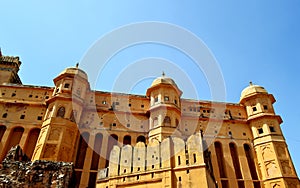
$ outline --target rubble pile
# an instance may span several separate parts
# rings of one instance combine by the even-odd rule
[[[56,188],[75,187],[75,182],[73,177],[72,179],[73,171],[73,163],[59,162],[47,161],[43,160],[29,161],[28,157],[24,154],[19,146],[16,146],[11,149],[2,163],[2,166],[0,170],[0,187],[8,187],[6,188],[23,187],[27,188],[36,187],[47,187],[51,188],[58,187]]]

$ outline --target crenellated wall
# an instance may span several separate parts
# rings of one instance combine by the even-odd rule
[[[155,187],[169,186],[171,187],[190,184],[190,187],[198,187],[200,181],[203,187],[215,187],[215,185],[212,177],[204,162],[204,155],[202,145],[202,139],[199,133],[192,135],[185,141],[183,139],[176,137],[171,137],[164,139],[161,143],[156,140],[154,140],[147,145],[142,142],[138,142],[134,147],[130,145],[126,145],[122,147],[115,145],[110,154],[110,160],[108,169],[101,169],[98,175],[98,182],[97,187],[116,186],[127,186],[136,187],[140,186],[142,182],[153,185]],[[198,176],[205,177],[199,180]]]

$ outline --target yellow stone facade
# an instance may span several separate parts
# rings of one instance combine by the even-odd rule
[[[281,117],[274,112],[273,105],[275,101],[273,95],[268,93],[263,87],[251,84],[241,92],[240,103],[225,103],[187,99],[181,98],[182,92],[171,78],[164,76],[155,79],[144,95],[137,95],[96,91],[91,91],[87,74],[77,67],[67,68],[54,79],[54,87],[23,85],[18,75],[18,71],[21,63],[18,57],[1,56],[0,55],[0,161],[4,158],[10,148],[19,144],[27,155],[33,160],[41,159],[45,160],[74,162],[77,187],[130,187],[134,188],[147,187],[208,187],[231,188],[295,188],[300,187],[299,180],[289,153],[288,148],[280,128],[282,122]]]

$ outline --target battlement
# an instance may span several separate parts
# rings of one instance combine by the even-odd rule
[[[186,169],[202,169],[208,180],[212,180],[213,178],[207,168],[203,147],[202,138],[199,132],[198,134],[191,135],[185,142],[183,139],[176,137],[171,137],[164,139],[161,143],[156,140],[154,140],[146,146],[143,142],[139,142],[133,147],[130,145],[126,145],[122,147],[115,145],[110,154],[109,163],[109,167],[98,172],[98,181],[104,183],[109,179],[123,178],[127,177],[128,181],[131,179],[136,179],[143,180],[143,176],[148,176],[150,173],[154,179],[154,173],[157,180],[162,179],[167,171],[176,171],[177,174],[180,171],[186,171]]]
[[[18,56],[14,57],[15,56],[0,56],[0,64],[10,65],[19,69],[20,65],[21,65],[21,61],[20,61]]]
[[[0,84],[7,83],[9,83],[22,84],[22,83],[18,75],[19,67],[20,69],[21,62],[19,59],[19,57],[9,56],[3,56],[0,50],[0,73],[1,71],[0,80]]]
[[[126,145],[121,148],[118,146],[114,146],[112,150],[110,155],[109,172],[109,176],[115,176],[133,173],[137,172],[150,171],[157,170],[165,168],[173,168],[196,165],[204,165],[204,161],[202,145],[202,139],[200,135],[196,134],[189,137],[186,142],[182,139],[177,137],[170,137],[164,140],[160,143],[156,140],[150,143],[146,146],[143,142],[139,142],[133,147],[130,145]]]

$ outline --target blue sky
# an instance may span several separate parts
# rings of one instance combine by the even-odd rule
[[[267,0],[239,1],[235,0],[221,1],[178,1],[174,0],[156,1],[128,0],[118,1],[59,1],[55,0],[46,2],[34,1],[13,1],[1,2],[0,23],[0,46],[4,55],[11,55],[20,56],[23,63],[19,73],[24,84],[53,86],[52,79],[66,67],[73,66],[82,59],[90,47],[100,38],[111,31],[124,25],[147,21],[154,21],[175,24],[192,32],[204,42],[213,54],[219,65],[222,72],[226,88],[226,102],[238,102],[242,89],[246,87],[250,81],[263,86],[276,97],[275,110],[283,119],[282,129],[288,144],[296,169],[300,173],[300,153],[297,147],[300,143],[299,133],[300,129],[300,103],[298,99],[300,88],[299,84],[300,38],[300,28],[299,24],[300,16],[300,2],[296,0],[281,1]],[[97,82],[97,89],[111,91],[113,82],[108,81],[117,76],[132,63],[144,58],[157,57],[168,60],[179,67],[187,74],[198,89],[198,98],[207,100],[211,99],[209,87],[204,74],[195,69],[192,61],[181,52],[167,46],[155,44],[145,44],[130,47],[115,55],[110,61]],[[139,81],[130,92],[143,94],[151,82],[150,78]],[[195,98],[192,94],[184,93],[185,98]],[[173,76],[172,71],[164,70],[167,75]],[[158,69],[154,74],[159,75],[162,70]],[[185,88],[184,84],[178,83],[180,88]]]

